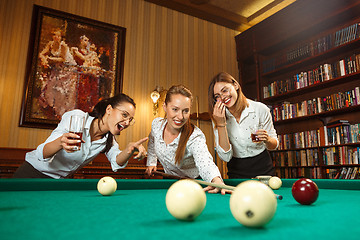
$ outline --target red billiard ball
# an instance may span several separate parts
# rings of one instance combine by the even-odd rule
[[[313,203],[317,200],[319,194],[319,190],[317,185],[316,184],[316,183],[309,179],[305,178],[301,178],[294,183],[292,187],[292,194],[295,200],[301,204],[305,205],[309,205]]]

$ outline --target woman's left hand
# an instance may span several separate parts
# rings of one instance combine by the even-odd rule
[[[257,139],[258,137],[259,141],[264,142],[266,142],[264,143],[268,142],[269,138],[269,136],[266,130],[262,129],[258,129],[260,130],[257,130],[256,135],[257,133]]]
[[[232,191],[230,190],[218,188],[212,186],[208,186],[204,188],[204,191],[206,191],[210,193],[217,193],[221,191],[221,194],[224,195],[227,193],[230,193],[231,195]],[[223,181],[220,177],[216,177],[210,182],[215,183],[221,185],[225,185]]]

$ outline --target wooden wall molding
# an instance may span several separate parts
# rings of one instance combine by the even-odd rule
[[[140,179],[149,178],[145,175],[146,165],[146,158],[139,160],[131,158],[126,168],[118,170],[117,172],[113,172],[109,162],[104,154],[99,154],[90,164],[84,167],[74,174],[71,178],[85,179],[89,179],[100,178],[103,176],[111,176],[117,179]],[[20,148],[0,148],[0,178],[11,178],[13,174],[20,165],[24,162],[26,153],[31,151],[34,149]],[[159,171],[163,169],[162,166],[158,166]]]

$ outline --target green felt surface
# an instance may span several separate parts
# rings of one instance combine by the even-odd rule
[[[279,202],[276,213],[272,221],[263,228],[253,229],[244,227],[234,219],[230,211],[229,203],[230,195],[207,194],[207,204],[201,215],[194,222],[185,222],[176,220],[168,213],[165,203],[165,197],[168,187],[175,181],[171,180],[118,180],[118,189],[114,195],[106,197],[100,195],[96,189],[97,180],[76,180],[72,179],[58,180],[50,180],[38,179],[34,180],[6,179],[0,179],[0,239],[203,239],[342,239],[358,239],[360,235],[360,200],[359,181],[315,180],[320,188],[319,198],[313,205],[305,206],[298,204],[291,195],[291,187],[294,180],[284,180],[284,187],[274,192],[281,195],[285,198]],[[242,180],[228,180],[227,184],[236,185]]]

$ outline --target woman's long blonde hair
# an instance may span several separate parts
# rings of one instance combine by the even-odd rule
[[[179,140],[179,144],[176,151],[175,159],[175,163],[178,164],[180,163],[184,155],[187,142],[194,130],[194,125],[190,122],[190,118],[189,118],[182,128],[181,131],[181,135]],[[182,85],[175,85],[170,88],[167,92],[165,99],[165,104],[167,105],[171,100],[172,95],[179,94],[180,94],[186,97],[190,98],[192,104],[193,99],[191,91],[189,89]]]
[[[215,103],[214,98],[214,87],[216,83],[221,82],[230,83],[234,85],[237,83],[238,87],[237,91],[238,97],[235,103],[235,112],[239,113],[240,116],[242,112],[248,105],[248,103],[245,96],[242,91],[241,88],[240,84],[236,81],[234,77],[233,77],[229,74],[225,72],[220,72],[214,77],[210,83],[208,90],[208,108],[209,114],[212,120],[214,121],[213,116],[213,112]]]

